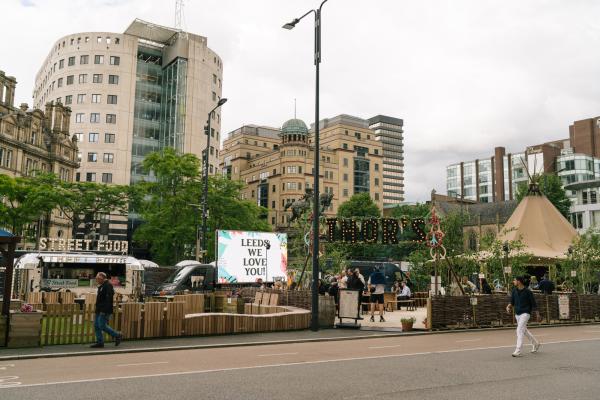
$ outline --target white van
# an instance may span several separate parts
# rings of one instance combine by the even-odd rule
[[[97,287],[95,281],[95,277],[98,272],[106,273],[117,294],[121,294],[125,300],[130,299],[140,299],[144,292],[144,268],[141,262],[135,258],[123,255],[109,255],[90,253],[60,253],[39,252],[24,254],[15,261],[15,268],[13,278],[13,295],[26,300],[29,292],[68,290],[79,297],[86,293],[96,293]]]

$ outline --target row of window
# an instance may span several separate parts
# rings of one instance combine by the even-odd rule
[[[0,148],[0,167],[11,168],[12,166],[13,155],[13,151],[12,150],[1,147]]]
[[[89,122],[92,123],[99,123],[101,122],[100,113],[90,113],[90,118]],[[105,122],[108,124],[116,124],[116,114],[106,114],[105,117]],[[77,123],[81,123],[85,122],[84,118],[85,114],[86,113],[77,113],[75,117],[75,122]]]
[[[109,56],[109,64],[117,66],[120,65],[120,56]],[[94,55],[94,64],[101,65],[99,64],[104,64],[104,55]],[[89,55],[81,55],[79,63],[81,65],[85,65],[89,64]],[[76,56],[72,56],[67,58],[67,66],[74,66],[76,63]],[[58,62],[58,68],[63,69],[65,65],[65,59],[60,59]],[[57,63],[54,63],[52,72],[55,72]]]
[[[103,162],[106,163],[114,163],[114,153],[104,153],[103,156]],[[98,160],[98,153],[94,152],[88,152],[87,157],[87,161],[90,162],[97,162]]]
[[[88,142],[91,143],[98,143],[99,141],[100,134],[98,133],[90,132],[88,135]],[[112,133],[105,133],[104,136],[104,143],[115,143],[116,134]],[[76,136],[78,140],[79,143],[84,142],[85,135],[82,133],[75,133]]]
[[[103,74],[92,74],[92,83],[103,83]],[[78,74],[78,84],[84,84],[88,83],[88,74]],[[108,84],[118,84],[119,80],[119,76],[110,74],[108,77]],[[74,85],[74,75],[67,75],[66,78],[66,85]],[[63,88],[64,78],[60,77],[56,82],[58,88]],[[54,80],[51,86],[51,90],[54,90]]]
[[[113,174],[111,173],[102,173],[101,176],[101,182],[104,183],[112,183],[113,179]],[[96,182],[96,178],[97,174],[94,172],[89,172],[85,173],[85,181],[88,182]],[[76,176],[76,181],[81,181],[81,173],[77,171]]]

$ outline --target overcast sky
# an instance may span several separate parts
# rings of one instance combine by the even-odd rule
[[[408,201],[427,200],[432,189],[445,193],[445,165],[458,161],[491,156],[495,145],[504,145],[508,151],[522,151],[524,146],[567,137],[569,124],[576,120],[600,115],[600,1],[568,0],[330,0],[323,8],[321,83],[321,118],[330,117],[343,113],[367,118],[380,114],[403,118],[405,129],[406,192]],[[223,96],[230,99],[223,109],[223,133],[228,132],[244,124],[279,126],[293,115],[295,97],[299,117],[309,124],[314,118],[313,22],[307,18],[291,31],[281,29],[282,24],[319,5],[318,0],[186,0],[185,27],[188,31],[207,37],[209,46],[221,56],[224,62]],[[135,17],[167,26],[174,26],[175,0],[0,0],[2,19],[0,26],[0,69],[18,79],[16,102],[32,103],[31,96],[35,74],[56,39],[70,33],[89,31],[123,32]]]

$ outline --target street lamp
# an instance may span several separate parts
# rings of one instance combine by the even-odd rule
[[[315,92],[315,106],[314,169],[314,175],[313,192],[314,196],[313,205],[313,230],[312,273],[311,330],[318,331],[319,327],[318,316],[318,291],[319,269],[318,255],[319,249],[319,181],[320,153],[319,130],[319,67],[321,60],[321,9],[328,0],[324,0],[316,10],[311,10],[307,12],[299,18],[296,18],[292,21],[283,25],[284,29],[292,30],[304,17],[311,13],[314,13],[315,19],[314,42],[314,62],[316,71]]]
[[[202,255],[206,263],[206,257],[207,251],[206,247],[207,215],[208,180],[208,175],[209,163],[208,163],[210,151],[210,131],[211,117],[213,112],[227,102],[227,98],[221,98],[216,105],[208,114],[207,125],[205,128],[205,133],[207,137],[206,147],[204,151],[203,166],[203,183],[202,206]]]

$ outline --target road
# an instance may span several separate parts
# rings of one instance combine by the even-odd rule
[[[515,339],[513,330],[468,332],[328,342],[270,345],[246,347],[89,356],[0,362],[0,399],[128,399],[287,399],[506,399],[514,397],[532,399],[600,399],[600,325],[553,328],[540,328],[531,330],[543,343],[539,354],[526,353],[522,358],[511,358]]]

